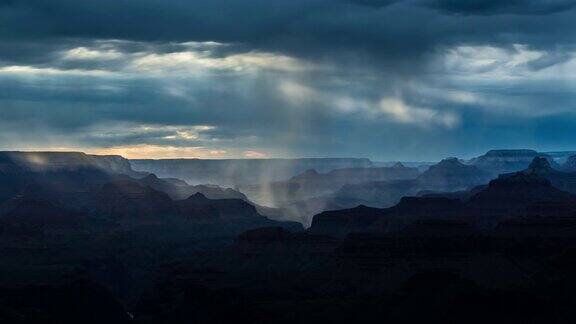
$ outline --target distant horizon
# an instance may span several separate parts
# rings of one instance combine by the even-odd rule
[[[137,158],[133,158],[118,154],[98,154],[80,150],[4,150],[0,149],[0,152],[29,153],[83,153],[88,155],[103,156],[119,156],[129,160],[213,160],[217,161],[236,160],[288,160],[321,159],[365,159],[375,163],[391,163],[395,162],[418,163],[434,163],[449,158],[457,158],[461,160],[469,160],[483,155],[491,151],[533,151],[544,154],[576,153],[576,150],[567,150],[541,151],[529,148],[497,148],[487,150],[482,153],[476,155],[468,156],[449,155],[436,159],[422,160],[400,159],[380,160],[368,157],[360,156],[353,157],[349,156],[313,156],[291,157],[271,157],[249,158],[245,157],[215,158],[189,157],[159,157]]]

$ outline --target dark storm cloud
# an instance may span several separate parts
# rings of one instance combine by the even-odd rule
[[[321,156],[355,155],[382,158],[438,158],[458,152],[471,153],[494,145],[486,134],[496,134],[502,145],[515,145],[523,141],[543,146],[555,139],[565,140],[561,129],[547,127],[559,119],[565,125],[576,125],[573,85],[569,80],[547,80],[558,75],[545,71],[571,61],[576,47],[574,1],[512,0],[508,1],[392,0],[80,0],[0,0],[0,67],[8,68],[0,73],[0,144],[17,140],[18,129],[33,129],[20,138],[41,143],[45,137],[56,136],[56,142],[66,139],[88,147],[145,144],[157,145],[255,148],[272,151],[281,146],[285,154]],[[277,61],[249,70],[269,57],[249,56],[261,54],[294,59],[296,68],[276,69]],[[210,125],[215,127],[196,138],[180,133],[195,125]],[[200,68],[185,64],[164,67],[180,60],[200,60]],[[66,55],[79,48],[93,52],[66,60]],[[547,131],[546,142],[529,141]],[[148,66],[139,65],[142,58],[158,60]],[[139,131],[138,125],[151,125],[153,130]],[[472,47],[459,54],[458,47]],[[544,73],[532,81],[531,74]],[[473,78],[452,80],[463,75]],[[217,46],[202,42],[219,42]]]
[[[370,59],[389,69],[396,67],[403,68],[402,73],[407,73],[408,67],[419,63],[437,49],[461,43],[506,44],[513,42],[542,47],[560,43],[574,43],[573,37],[564,31],[576,27],[573,15],[565,13],[573,7],[574,1],[557,0],[551,1],[520,0],[498,1],[407,0],[403,1],[381,0],[209,0],[190,1],[178,0],[111,0],[89,1],[63,0],[56,2],[45,0],[15,0],[4,3],[0,10],[0,36],[4,42],[46,42],[50,40],[61,45],[86,39],[116,39],[163,43],[192,41],[213,41],[241,44],[251,49],[280,52],[316,60],[349,57],[350,61]],[[47,46],[43,52],[36,46],[23,44],[19,47],[10,44],[14,51],[2,51],[2,56],[28,58],[38,54],[39,60],[58,48]],[[477,16],[468,19],[451,16],[444,13],[462,13],[468,15],[485,15],[501,13],[531,13],[543,15],[536,20],[524,16],[503,17]],[[548,19],[547,14],[557,14]]]
[[[449,13],[469,15],[491,15],[506,14],[529,15],[546,15],[573,9],[576,5],[576,1],[572,0],[468,0],[464,1],[460,0],[433,0],[429,5],[433,7]]]
[[[65,0],[56,3],[46,0],[16,0],[5,4],[2,9],[2,25],[12,27],[9,32],[2,33],[7,37],[44,37],[48,36],[132,39],[167,41],[165,40],[181,41],[190,39],[207,40],[221,39],[226,41],[239,40],[255,40],[281,29],[287,22],[298,19],[299,15],[308,16],[315,8],[324,6],[330,2],[326,0],[265,1],[261,0],[242,1],[236,0],[196,1],[172,0],[167,1],[157,0],[130,0],[118,1],[108,0],[87,2],[83,1]]]
[[[348,0],[349,2],[360,5],[369,6],[379,8],[387,6],[400,1],[402,0]]]

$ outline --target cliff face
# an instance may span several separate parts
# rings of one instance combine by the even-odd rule
[[[99,192],[95,196],[90,207],[90,212],[100,215],[111,216],[115,218],[124,218],[128,217],[149,218],[161,219],[167,215],[175,213],[173,202],[167,194],[143,185],[133,180],[120,180],[105,184]]]
[[[199,192],[211,199],[237,199],[248,200],[243,194],[232,189],[227,189],[216,186],[192,186],[178,179],[160,179],[156,175],[137,172],[132,169],[128,160],[118,156],[95,156],[82,153],[68,153],[52,152],[46,153],[0,152],[0,203],[17,195],[24,194],[60,201],[67,206],[81,207],[87,203],[91,196],[98,194],[103,185],[116,181],[134,181],[145,187],[149,187],[157,191],[165,193],[175,200],[184,199]]]
[[[575,194],[576,194],[576,172],[564,171],[560,171],[553,168],[550,162],[546,158],[540,157],[536,157],[532,162],[527,169],[522,171],[523,174],[537,176],[550,181],[553,186],[561,190]],[[502,177],[508,177],[515,174],[507,174]]]
[[[390,206],[399,202],[402,197],[416,195],[420,192],[453,192],[463,190],[468,190],[474,187],[488,183],[493,178],[490,174],[472,165],[466,165],[454,158],[448,158],[431,167],[415,179],[407,180],[381,181],[376,181],[344,186],[337,192],[336,196],[338,199],[363,200],[373,206],[384,207]]]
[[[576,151],[558,151],[554,152],[542,152],[545,154],[551,157],[557,162],[561,164],[565,163],[571,156],[576,156]]]
[[[484,184],[491,180],[492,176],[487,172],[480,169],[472,165],[466,165],[462,163],[455,158],[450,158],[444,160],[437,164],[432,166],[418,178],[418,185],[421,190],[452,191],[464,190],[479,185]]]
[[[538,157],[542,157],[553,163],[553,158],[549,155],[532,150],[491,150],[485,154],[470,161],[470,164],[496,175],[524,170],[530,165],[534,158]]]
[[[0,202],[0,232],[8,226],[22,225],[26,228],[43,231],[44,226],[52,230],[56,226],[82,229],[86,233],[92,233],[96,235],[106,235],[104,227],[116,227],[128,230],[132,230],[145,226],[151,231],[174,236],[183,235],[187,237],[199,236],[204,237],[216,236],[232,237],[246,230],[263,226],[281,226],[300,231],[303,227],[297,223],[273,221],[259,214],[255,207],[243,199],[209,199],[201,193],[197,193],[184,200],[174,200],[166,193],[127,176],[103,178],[106,182],[99,185],[86,183],[90,178],[81,178],[82,174],[67,172],[75,177],[67,179],[73,188],[68,185],[62,191],[56,188],[50,181],[31,183],[32,188],[23,191],[4,203]],[[158,189],[160,187],[161,179],[156,179]]]
[[[0,152],[0,172],[7,173],[38,172],[74,171],[84,169],[95,169],[109,173],[125,174],[129,176],[140,177],[144,174],[133,170],[128,160],[120,156],[105,156],[91,155],[80,152]]]
[[[201,193],[196,193],[184,200],[172,200],[166,192],[159,191],[133,180],[122,180],[106,184],[97,195],[93,213],[100,215],[109,215],[115,217],[126,217],[149,218],[161,220],[167,216],[178,216],[188,221],[201,220],[218,220],[222,221],[243,220],[266,223],[267,219],[259,214],[254,206],[241,199],[210,199]]]
[[[0,155],[0,226],[5,229],[15,224],[23,224],[32,229],[44,224],[73,227],[86,232],[101,230],[104,225],[140,226],[144,224],[158,226],[174,226],[190,235],[234,235],[247,229],[262,226],[284,224],[293,229],[300,230],[302,226],[296,223],[281,223],[270,220],[258,213],[255,207],[240,192],[215,186],[191,186],[177,179],[161,179],[151,173],[145,176],[132,170],[128,161],[120,157],[110,156],[93,156],[80,153],[35,153],[5,152]],[[186,199],[193,195],[204,197],[202,201]],[[90,219],[81,221],[78,215],[87,215]],[[201,230],[200,226],[210,226],[210,230]],[[140,176],[131,178],[127,173]],[[49,206],[58,206],[58,211]]]
[[[337,200],[362,201],[371,206],[388,207],[398,203],[402,197],[409,196],[414,196],[419,192],[418,180],[399,180],[397,181],[390,181],[370,182],[344,186],[334,195]]]
[[[523,233],[537,236],[539,231],[548,225],[539,220],[570,226],[576,230],[576,199],[573,195],[555,188],[547,178],[528,171],[501,177],[490,182],[488,186],[476,192],[466,201],[441,197],[405,197],[395,206],[383,209],[358,207],[353,209],[321,213],[315,216],[310,231],[324,234],[343,235],[353,232],[369,232],[393,234],[403,232],[411,226],[452,229],[465,228],[464,224],[469,224],[478,230],[490,233],[506,222],[508,231],[513,225],[531,224],[530,232]],[[513,220],[522,220],[522,222],[509,223]],[[571,219],[571,222],[566,222],[562,219]],[[533,166],[538,167],[538,161]]]
[[[574,156],[570,156],[562,166],[562,170],[570,172],[576,172],[576,155],[572,155]]]
[[[169,195],[173,199],[178,200],[185,199],[194,194],[200,193],[210,199],[239,199],[248,201],[247,197],[240,192],[229,188],[224,188],[212,185],[199,185],[195,186],[189,185],[185,182],[172,179],[160,179],[154,174],[150,174],[145,177],[137,180],[139,183],[165,193]]]
[[[177,178],[185,180],[192,184],[211,184],[234,187],[242,185],[267,183],[273,181],[286,180],[309,169],[314,169],[320,172],[328,172],[335,169],[348,168],[357,168],[372,167],[372,162],[367,159],[322,158],[320,159],[275,159],[213,160],[187,159],[143,160],[129,160],[133,168],[138,171],[151,172],[163,178]]]
[[[468,214],[479,227],[492,229],[502,222],[512,219],[535,216],[548,218],[562,216],[572,216],[576,215],[576,208],[574,196],[553,186],[548,179],[533,173],[520,172],[515,174],[501,177],[490,182],[488,187],[471,197],[467,204]]]
[[[379,219],[384,217],[387,211],[380,209],[367,207],[362,205],[354,208],[336,211],[331,211],[323,212],[315,216],[309,231],[315,234],[323,234],[340,236],[352,232],[362,232],[367,230],[369,226]]]

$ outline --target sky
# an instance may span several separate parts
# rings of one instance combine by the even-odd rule
[[[197,0],[0,0],[0,150],[70,150],[101,154],[118,154],[131,158],[175,158],[367,157],[376,160],[435,160],[449,156],[470,157],[497,148],[530,148],[542,151],[576,150],[576,1],[561,0]]]

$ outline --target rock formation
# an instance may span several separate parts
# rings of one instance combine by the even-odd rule
[[[474,165],[481,169],[491,173],[492,175],[496,176],[500,174],[515,172],[523,170],[527,168],[534,158],[539,157],[545,158],[552,163],[553,159],[549,155],[532,150],[492,150],[483,155],[475,158],[470,161],[470,164]]]

